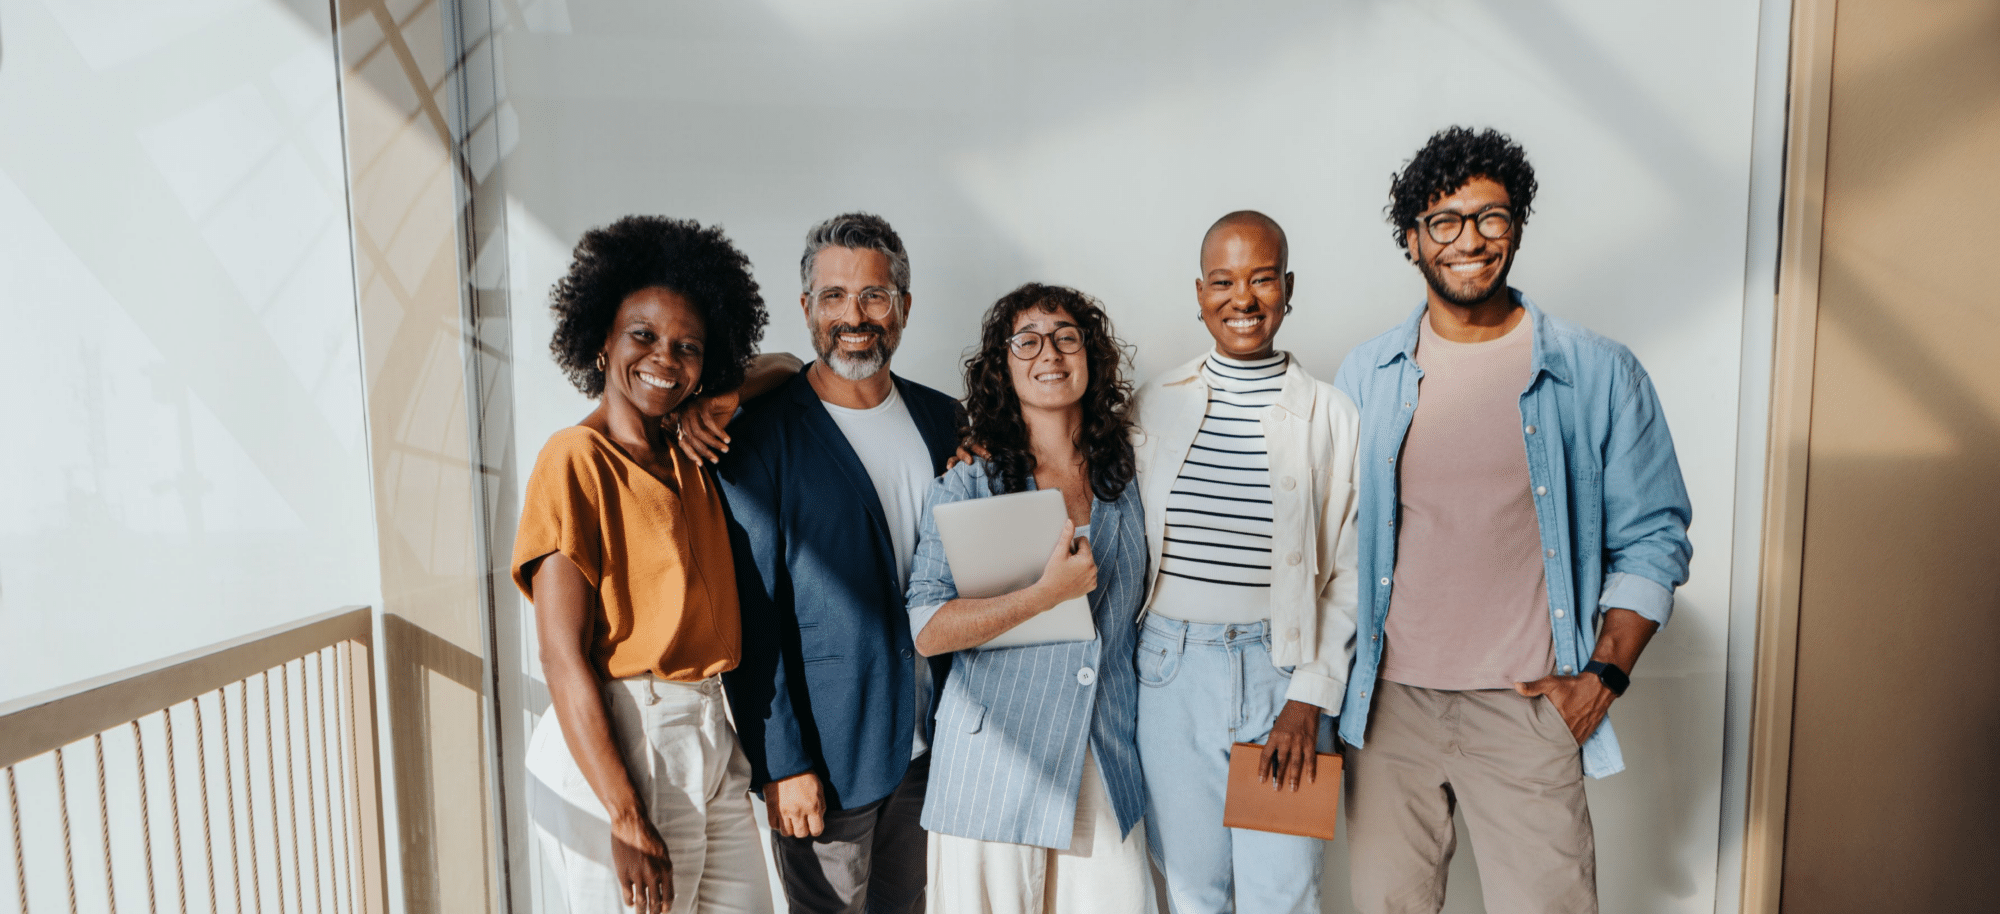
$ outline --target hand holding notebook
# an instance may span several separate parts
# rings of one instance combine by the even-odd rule
[[[1264,746],[1239,742],[1232,745],[1224,814],[1224,826],[1282,833],[1330,840],[1334,837],[1342,770],[1342,756],[1331,753],[1318,753],[1316,777],[1312,781],[1301,780],[1296,791],[1274,788],[1274,781],[1259,781],[1264,768]]]

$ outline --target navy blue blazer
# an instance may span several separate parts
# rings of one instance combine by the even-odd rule
[[[743,625],[743,661],[723,677],[743,748],[751,764],[754,787],[812,770],[821,776],[829,809],[853,809],[885,798],[902,780],[910,759],[915,708],[915,651],[887,520],[868,472],[801,372],[783,387],[752,402],[730,425],[731,448],[717,467],[729,521]],[[937,390],[893,377],[939,473],[957,447],[957,402]],[[934,687],[941,690],[950,668],[949,657],[930,658]]]

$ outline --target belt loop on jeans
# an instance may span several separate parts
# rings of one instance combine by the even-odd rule
[[[1188,631],[1191,625],[1185,622],[1179,622],[1177,635],[1178,639],[1177,653],[1184,654]]]

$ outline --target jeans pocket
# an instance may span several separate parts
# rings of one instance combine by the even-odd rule
[[[1181,660],[1180,652],[1166,647],[1153,645],[1142,641],[1137,648],[1136,668],[1138,680],[1142,686],[1157,688],[1165,686],[1172,681],[1177,674]]]

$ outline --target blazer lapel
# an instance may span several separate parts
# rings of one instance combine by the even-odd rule
[[[957,417],[953,410],[930,396],[918,395],[914,385],[901,377],[892,374],[892,378],[933,459],[934,474],[942,475],[946,461],[956,452],[958,445]]]
[[[868,473],[851,445],[806,379],[806,372],[802,370],[790,383],[790,394],[799,411],[800,425],[849,486],[873,523],[872,531],[877,541],[877,556],[893,556],[893,546],[880,498]]]

